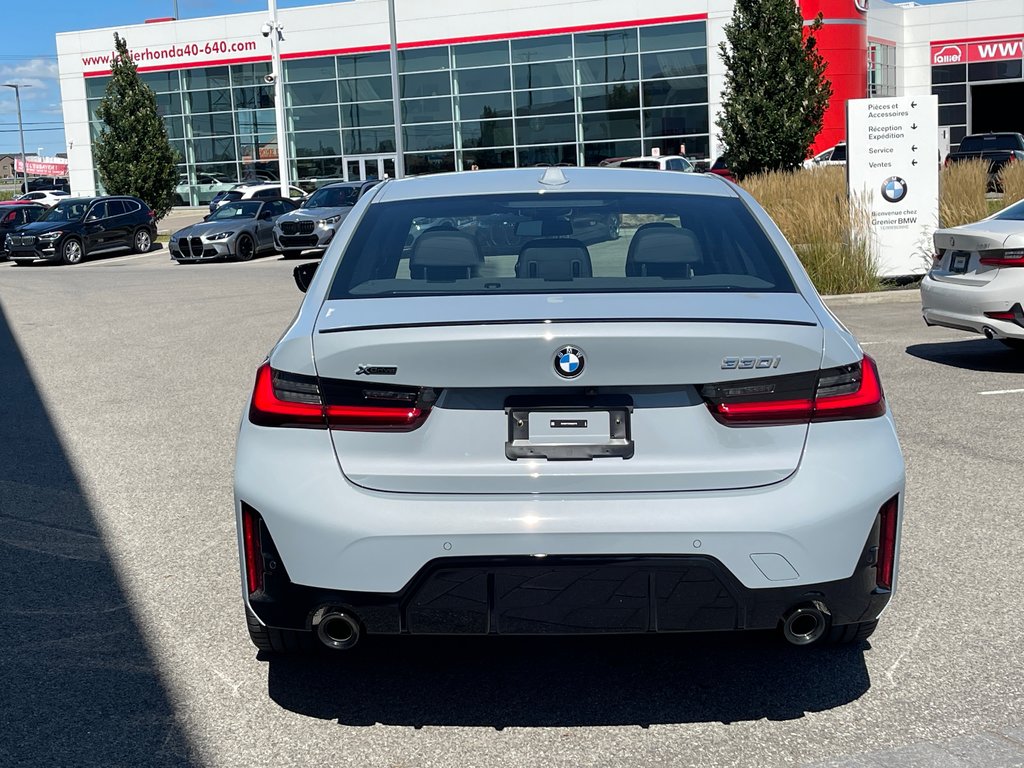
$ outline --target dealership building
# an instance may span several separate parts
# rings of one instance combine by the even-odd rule
[[[732,0],[552,0],[545,4],[396,0],[400,108],[405,162],[409,174],[555,163],[596,166],[603,159],[660,152],[714,160],[722,151],[716,124],[726,77],[718,51],[732,12]],[[287,143],[292,179],[308,184],[394,175],[395,137],[386,0],[355,1],[280,10],[282,72],[271,73],[270,42],[261,32],[266,12],[181,20],[164,20],[56,35],[71,187],[76,194],[99,189],[90,146],[99,129],[95,113],[109,78],[114,32],[125,38],[142,76],[153,90],[180,162],[182,202],[203,203],[223,183],[276,176],[278,151],[272,77],[283,77]],[[940,121],[953,147],[969,131],[1023,130],[1024,3],[1019,0],[979,0],[927,5],[860,0],[800,0],[804,18],[824,17],[819,42],[835,92],[815,149],[825,149],[845,138],[845,100],[870,96],[937,94]]]

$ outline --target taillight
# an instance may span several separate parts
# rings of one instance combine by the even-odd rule
[[[896,558],[896,546],[899,500],[899,496],[894,496],[881,507],[878,514],[879,520],[879,542],[876,566],[876,583],[878,587],[888,590],[892,589]]]
[[[987,311],[983,313],[987,318],[1013,322],[1024,327],[1024,308],[1019,301],[1008,310],[996,311]]]
[[[261,521],[256,511],[244,504],[242,504],[242,520],[243,550],[248,592],[253,594],[263,589],[264,582],[263,555],[259,529]]]
[[[408,387],[331,380],[278,371],[271,368],[268,361],[258,369],[249,415],[250,422],[259,426],[370,431],[411,431],[420,426],[427,417],[436,397],[434,390]]]
[[[989,266],[1008,267],[1024,267],[1024,249],[1018,248],[1013,249],[1004,249],[981,251],[979,252],[980,260],[980,264]]]
[[[729,426],[776,425],[839,420],[872,418],[884,415],[886,406],[875,362],[866,355],[860,362],[823,371],[703,386],[702,392],[709,408],[718,421]]]
[[[933,266],[937,267],[943,259],[946,251],[940,249],[932,255],[933,262]]]

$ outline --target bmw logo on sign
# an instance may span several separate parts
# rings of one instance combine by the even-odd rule
[[[902,178],[897,176],[892,176],[884,181],[881,188],[881,193],[886,200],[891,203],[897,203],[903,200],[907,194],[908,189],[906,181]]]
[[[585,366],[585,357],[583,352],[579,348],[572,346],[565,346],[558,350],[554,356],[554,367],[557,374],[562,377],[568,379],[572,379],[581,375]]]

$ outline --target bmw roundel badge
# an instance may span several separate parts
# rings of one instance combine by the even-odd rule
[[[581,375],[585,366],[585,357],[583,352],[579,348],[572,346],[566,346],[559,349],[554,356],[554,367],[557,374],[563,378],[572,379]]]

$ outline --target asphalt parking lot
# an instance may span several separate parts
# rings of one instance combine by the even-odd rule
[[[231,491],[234,436],[256,367],[294,313],[301,297],[290,279],[294,263],[273,259],[179,267],[162,251],[68,266],[0,266],[0,720],[0,766],[459,766],[1024,766],[1024,652],[1019,621],[1024,609],[1024,460],[1024,356],[978,337],[922,326],[915,292],[831,304],[878,362],[907,459],[908,489],[900,589],[870,643],[838,651],[789,648],[770,635],[569,639],[395,639],[370,641],[352,654],[310,659],[264,658],[248,643],[241,606]]]

